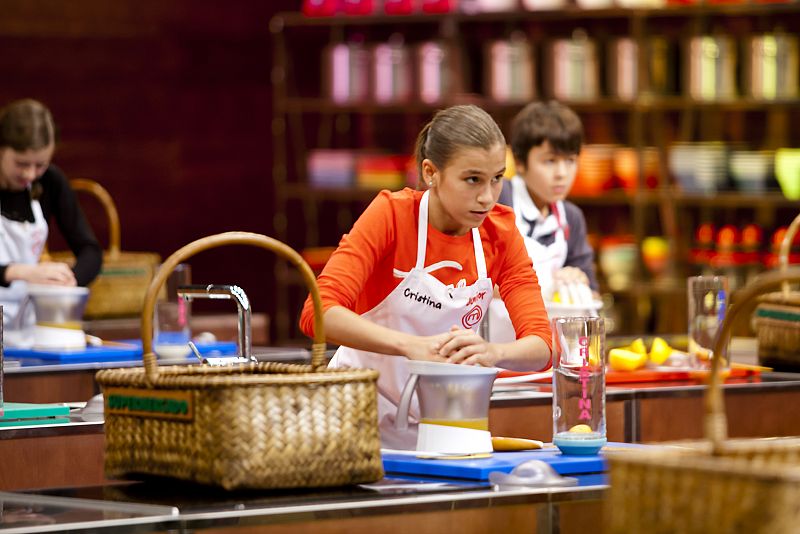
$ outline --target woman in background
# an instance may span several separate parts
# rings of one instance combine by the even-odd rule
[[[499,367],[518,370],[543,370],[550,366],[551,334],[536,275],[510,208],[497,205],[505,169],[505,140],[497,124],[484,110],[467,104],[439,111],[417,137],[416,154],[419,176],[428,191],[384,191],[370,204],[330,258],[318,280],[323,306],[326,339],[341,346],[329,365],[378,369],[378,420],[384,447],[413,449],[416,439],[414,422],[404,434],[394,430],[394,416],[408,373],[407,359]],[[494,283],[498,285],[519,336],[510,343],[488,343],[477,332],[491,300]],[[308,298],[299,321],[304,333],[313,337],[313,309]],[[419,410],[412,405],[411,419],[418,419]]]
[[[84,286],[90,283],[100,271],[102,260],[102,250],[83,214],[64,174],[51,163],[55,147],[55,126],[50,112],[42,103],[29,99],[14,101],[0,111],[0,302],[3,306],[4,341],[7,345],[26,347],[32,343],[32,336],[25,332],[34,320],[32,307],[28,306],[23,318],[19,312],[21,304],[27,293],[27,283],[73,286]],[[76,258],[74,267],[58,262],[38,262],[48,236],[48,220],[55,219],[59,229]]]

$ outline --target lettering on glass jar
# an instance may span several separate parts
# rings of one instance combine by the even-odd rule
[[[581,386],[581,397],[579,401],[579,408],[580,410],[579,419],[587,421],[591,420],[591,398],[589,397],[588,384],[590,378],[589,363],[589,338],[582,335],[579,339],[579,354],[581,358],[581,366],[579,374],[579,379]]]

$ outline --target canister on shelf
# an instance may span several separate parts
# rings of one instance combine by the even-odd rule
[[[342,104],[363,102],[367,99],[369,88],[369,54],[362,42],[354,40],[348,42],[332,44],[325,49],[323,65],[325,82],[329,98],[335,103]]]
[[[460,58],[455,48],[439,41],[427,41],[418,45],[416,52],[417,58],[417,82],[419,99],[423,102],[429,104],[439,102],[449,95],[460,92],[462,75]]]
[[[609,95],[614,96],[622,100],[633,100],[641,93],[663,95],[672,92],[671,86],[675,77],[675,66],[670,54],[670,44],[664,37],[648,37],[643,42],[642,52],[645,56],[644,61],[644,73],[640,76],[639,69],[642,64],[639,59],[640,46],[635,39],[628,37],[615,38],[609,43],[607,56],[608,60],[608,69],[607,82]]]
[[[373,49],[373,95],[376,102],[384,104],[388,104],[409,101],[412,91],[412,67],[409,52],[404,43],[403,37],[399,34],[393,34],[388,42],[376,44]]]
[[[748,95],[754,98],[767,100],[797,98],[799,81],[798,40],[797,36],[779,33],[754,36],[745,41],[744,72],[743,86]]]
[[[576,29],[571,38],[567,39],[556,39],[550,43],[547,58],[547,77],[545,84],[551,97],[561,100],[571,101],[588,100],[596,99],[599,95],[599,73],[596,43],[587,36],[585,31]]]
[[[686,64],[688,72],[687,81],[687,92],[693,99],[710,101],[731,99],[736,97],[735,73],[737,56],[735,43],[732,37],[721,35],[705,35],[691,38],[688,43]]]
[[[533,53],[533,47],[522,32],[514,32],[508,40],[496,40],[487,44],[485,48],[485,93],[498,102],[526,102],[532,100],[535,96],[535,75]]]

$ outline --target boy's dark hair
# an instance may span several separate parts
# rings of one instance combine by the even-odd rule
[[[527,163],[528,154],[532,148],[539,146],[548,141],[555,153],[570,155],[579,154],[583,140],[583,127],[580,119],[575,112],[568,107],[556,101],[547,102],[533,102],[524,107],[515,117],[512,123],[511,134],[511,150],[516,161]]]

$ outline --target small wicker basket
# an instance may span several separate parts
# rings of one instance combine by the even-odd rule
[[[161,265],[147,291],[142,317],[144,368],[104,370],[95,375],[105,397],[106,474],[110,477],[133,476],[140,474],[164,476],[232,488],[278,488],[334,486],[375,481],[383,476],[377,413],[377,371],[364,369],[326,369],[321,301],[313,273],[297,252],[280,242],[260,234],[230,232],[198,239],[175,252]],[[251,245],[274,251],[298,268],[311,294],[315,313],[315,333],[310,366],[273,363],[252,363],[221,367],[202,365],[160,367],[152,350],[152,318],[157,295],[169,274],[181,262],[199,252],[223,245]]]
[[[95,181],[84,179],[73,179],[69,183],[74,190],[89,193],[98,199],[107,213],[109,229],[109,249],[104,253],[102,269],[97,278],[89,285],[90,293],[84,315],[88,319],[138,316],[141,312],[145,293],[161,259],[157,253],[147,252],[121,252],[120,247],[120,223],[117,209],[108,191]],[[73,264],[75,260],[74,255],[68,251],[43,253],[43,258]]]
[[[778,369],[795,371],[800,370],[800,292],[791,290],[789,283],[785,282],[779,292],[770,293],[761,297],[754,314],[754,323],[759,344],[759,359],[762,365],[773,367]],[[788,268],[791,246],[800,226],[800,215],[798,215],[788,228],[781,244],[779,254],[780,270],[784,271]]]
[[[624,534],[649,533],[758,533],[783,534],[796,533],[800,527],[800,438],[745,439],[728,440],[718,358],[713,358],[709,387],[705,394],[705,429],[706,441],[661,448],[655,451],[609,452],[610,487],[605,504],[606,532]],[[792,267],[762,275],[742,290],[740,297],[729,309],[716,340],[714,354],[720,354],[727,342],[735,317],[758,295],[784,281],[800,281],[800,268]]]

